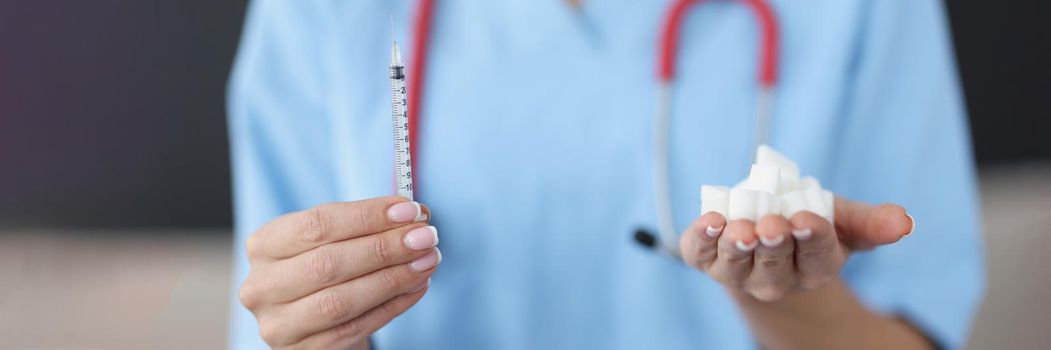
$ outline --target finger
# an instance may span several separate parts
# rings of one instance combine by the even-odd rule
[[[379,234],[327,244],[291,258],[275,262],[263,268],[268,270],[260,272],[258,276],[287,276],[280,280],[270,279],[275,286],[263,289],[269,291],[263,298],[269,301],[280,303],[298,299],[327,287],[343,283],[389,266],[408,263],[429,253],[438,243],[437,229],[422,223],[418,223],[401,227]]]
[[[890,204],[885,204],[874,206],[837,197],[835,204],[836,227],[844,243],[852,249],[857,250],[871,249],[877,246],[893,243],[912,233],[915,224],[913,219],[901,206]]]
[[[416,304],[427,292],[430,280],[429,278],[417,291],[404,294],[396,297],[367,312],[359,317],[334,327],[309,336],[301,341],[298,345],[305,349],[345,349],[354,344],[365,339]]]
[[[794,263],[795,242],[790,233],[791,227],[788,221],[779,215],[769,215],[762,218],[756,226],[756,233],[760,242],[753,255],[754,265],[745,283],[745,289],[757,299],[765,301],[777,300],[785,296],[795,285],[796,273]]]
[[[687,228],[680,239],[680,251],[686,263],[695,268],[706,271],[717,255],[718,239],[722,232],[726,224],[726,218],[721,214],[717,212],[708,212],[697,219]]]
[[[268,333],[278,342],[284,344],[296,343],[307,335],[331,328],[349,321],[397,296],[411,291],[430,277],[442,257],[436,247],[431,253],[411,263],[386,268],[347,282],[327,288],[288,304],[282,305],[275,311],[278,316],[270,318],[274,321],[266,323],[260,322],[261,331]]]
[[[846,255],[831,224],[825,219],[809,211],[801,211],[792,216],[790,220],[792,232],[796,246],[795,255],[796,267],[799,272],[799,283],[802,288],[809,290],[822,285],[836,275],[845,261]]]
[[[264,226],[249,239],[247,250],[249,258],[267,257],[280,259],[291,257],[325,244],[381,232],[423,219],[423,207],[400,196],[390,196],[359,201],[330,203],[302,211],[281,216]]]
[[[753,253],[759,243],[754,231],[754,223],[750,220],[734,220],[727,224],[718,242],[717,255],[715,262],[711,264],[707,272],[718,281],[732,287],[740,287],[752,269]]]

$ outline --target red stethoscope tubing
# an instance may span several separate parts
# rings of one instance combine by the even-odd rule
[[[427,54],[429,47],[431,28],[434,16],[434,0],[420,0],[418,10],[416,14],[413,33],[415,38],[410,62],[411,67],[408,71],[407,82],[408,86],[407,95],[407,116],[409,129],[410,149],[410,159],[413,170],[417,169],[419,143],[418,142],[420,130],[422,90],[426,70]],[[418,189],[419,185],[417,171],[413,171],[412,175],[414,187]]]
[[[759,81],[762,88],[771,89],[776,83],[777,76],[779,35],[777,22],[772,9],[766,0],[740,0],[750,8],[757,20],[760,31],[760,48]],[[660,42],[658,65],[658,76],[662,83],[668,83],[674,80],[677,52],[681,31],[681,26],[685,17],[693,5],[699,4],[704,0],[676,0],[668,10],[666,20],[663,25],[662,36]]]
[[[414,39],[411,60],[411,67],[408,71],[408,117],[411,152],[412,169],[417,169],[421,113],[421,104],[429,45],[431,39],[430,35],[435,11],[435,0],[419,0],[413,31]],[[779,40],[778,25],[773,11],[766,0],[740,0],[750,8],[757,20],[760,30],[760,46],[759,78],[760,89],[771,91],[776,84],[777,76]],[[677,54],[680,39],[681,27],[685,17],[692,6],[699,4],[704,0],[676,0],[667,11],[667,18],[663,24],[658,55],[658,78],[662,84],[669,84],[674,80]],[[419,188],[417,178],[418,170],[412,173],[414,185]]]

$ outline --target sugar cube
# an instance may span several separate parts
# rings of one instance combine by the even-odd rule
[[[781,213],[785,218],[790,218],[799,211],[805,211],[810,210],[805,197],[802,191],[792,191],[784,194],[780,196],[781,208]]]
[[[812,212],[827,219],[830,219],[830,212],[824,198],[823,189],[817,188],[811,188],[802,191],[806,199],[807,205]]]
[[[829,212],[828,216],[826,217],[829,221],[834,223],[835,210],[834,203],[834,195],[831,191],[822,189],[822,194],[826,207]]]
[[[821,189],[820,182],[815,178],[810,176],[806,176],[801,179],[799,188],[800,190],[817,189]]]
[[[766,145],[763,144],[758,146],[756,158],[756,164],[763,165],[773,165],[780,168],[782,173],[787,173],[793,175],[797,178],[800,176],[800,171],[798,165],[785,156]]]
[[[753,164],[747,181],[745,187],[752,190],[765,192],[771,194],[777,194],[780,180],[780,170],[778,166],[774,165],[767,165]]]
[[[781,202],[779,197],[773,194],[762,192],[757,192],[757,203],[756,216],[758,220],[767,215],[781,215]]]
[[[730,189],[723,186],[715,186],[703,185],[700,192],[701,198],[701,214],[714,211],[720,213],[725,217],[728,216],[729,194]]]
[[[732,188],[729,192],[728,214],[727,216],[729,220],[743,219],[747,219],[755,221],[757,219],[758,197],[758,191],[754,191],[746,188]]]
[[[780,181],[778,187],[778,195],[794,191],[799,190],[801,185],[799,175],[787,172],[782,169],[780,173]]]

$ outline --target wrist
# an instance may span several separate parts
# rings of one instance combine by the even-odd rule
[[[798,290],[776,301],[762,301],[741,290],[728,291],[752,326],[752,330],[763,345],[770,348],[794,348],[825,349],[852,348],[859,337],[858,331],[868,328],[866,325],[873,316],[869,314],[862,308],[840,279],[837,278],[817,288],[809,290]]]
[[[756,298],[747,292],[739,289],[727,288],[728,292],[742,310],[746,312],[757,312],[782,314],[796,319],[807,318],[812,320],[833,321],[840,319],[857,319],[848,313],[856,312],[864,315],[863,309],[844,282],[839,277],[835,277],[822,286],[807,290],[797,290],[790,293],[783,298],[771,301],[763,301]]]

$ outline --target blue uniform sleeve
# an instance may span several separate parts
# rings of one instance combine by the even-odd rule
[[[963,348],[983,289],[984,281],[980,215],[971,146],[949,33],[941,2],[933,0],[872,1],[868,2],[868,8],[858,32],[859,37],[842,127],[832,188],[845,197],[874,202],[894,202],[903,205],[916,220],[915,233],[896,244],[855,255],[844,271],[847,279],[863,301],[876,310],[900,316],[927,333],[931,339],[946,348]]]
[[[233,171],[235,222],[233,285],[231,296],[230,349],[267,349],[259,335],[256,320],[238,301],[238,288],[249,272],[243,244],[247,237],[266,222],[282,214],[310,207],[322,202],[334,200],[336,187],[331,167],[327,127],[329,118],[325,107],[326,75],[318,58],[322,56],[326,10],[323,2],[274,1],[252,1],[248,9],[241,43],[228,88],[228,121]]]

